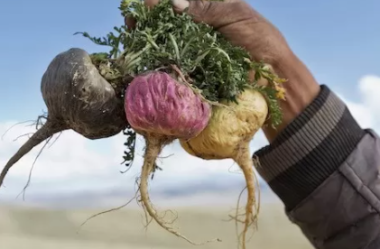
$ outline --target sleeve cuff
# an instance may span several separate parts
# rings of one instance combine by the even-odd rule
[[[283,130],[273,143],[257,151],[254,155],[259,161],[258,172],[267,182],[271,188],[285,204],[287,210],[291,210],[300,202],[309,195],[321,184],[341,165],[354,149],[366,132],[361,128],[352,116],[346,105],[326,86],[322,84],[320,93],[308,107],[290,124]]]

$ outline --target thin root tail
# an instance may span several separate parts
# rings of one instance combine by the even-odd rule
[[[201,245],[212,242],[217,241],[221,241],[218,239],[212,240],[201,243],[196,243],[186,237],[175,230],[169,225],[173,222],[168,222],[164,221],[161,217],[159,217],[158,213],[153,207],[150,201],[148,190],[148,181],[151,173],[153,172],[155,163],[156,160],[167,140],[154,137],[146,136],[146,150],[145,155],[140,181],[140,187],[139,185],[140,192],[140,196],[144,209],[160,226],[166,230],[174,235],[183,239],[193,245]]]
[[[32,135],[19,149],[9,160],[2,170],[0,176],[0,187],[1,187],[8,172],[12,166],[16,163],[25,155],[30,152],[33,148],[41,143],[55,134],[64,130],[62,126],[58,126],[53,124],[53,123],[48,120],[45,124]]]
[[[241,240],[242,248],[244,249],[246,248],[247,234],[249,229],[252,224],[255,227],[257,227],[257,222],[259,207],[260,197],[256,200],[256,185],[258,188],[258,182],[255,175],[253,168],[253,161],[250,156],[249,149],[248,147],[241,148],[238,156],[235,160],[243,172],[246,181],[247,197],[247,201],[245,209],[245,218],[243,221],[244,227],[241,233]],[[239,217],[235,217],[236,220]],[[258,192],[260,193],[259,187]]]

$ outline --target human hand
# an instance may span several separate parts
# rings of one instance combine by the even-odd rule
[[[209,1],[199,0],[195,1],[179,0],[173,0],[173,9],[178,13],[186,12],[193,17],[194,21],[206,23],[213,27],[217,30],[234,45],[242,47],[246,49],[254,60],[259,61],[263,61],[271,65],[277,64],[291,52],[285,40],[279,31],[268,21],[244,1],[240,0]],[[151,7],[157,4],[160,0],[145,0],[146,5]],[[133,20],[127,19],[127,25],[131,26]]]
[[[269,128],[264,128],[264,133],[271,143],[283,129],[308,106],[318,93],[320,88],[318,84],[308,69],[297,57],[292,51],[280,31],[247,3],[243,0],[205,1],[207,0],[172,0],[174,10],[178,13],[186,12],[193,17],[194,21],[206,23],[218,30],[231,44],[245,48],[249,53],[252,59],[256,61],[262,61],[271,66],[270,69],[277,73],[280,77],[288,80],[284,85],[286,92],[286,101],[281,101],[281,106],[283,114],[283,119],[282,124],[275,129]],[[157,4],[161,0],[144,0],[147,6],[152,7]],[[134,22],[131,18],[126,18],[126,22],[127,26],[133,26]],[[266,82],[258,82],[264,86]]]

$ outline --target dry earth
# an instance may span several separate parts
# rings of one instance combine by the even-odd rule
[[[174,224],[179,225],[182,233],[197,241],[202,241],[216,237],[221,238],[223,242],[210,244],[203,246],[193,246],[164,231],[153,222],[149,226],[147,230],[144,229],[144,217],[142,211],[131,208],[118,211],[99,216],[91,220],[77,233],[81,223],[87,218],[99,210],[53,210],[37,208],[3,207],[0,210],[0,248],[5,249],[115,249],[172,249],[176,248],[223,249],[232,249],[236,248],[235,226],[233,222],[224,221],[228,216],[230,210],[226,209],[214,210],[207,208],[176,208],[180,219]],[[305,249],[312,248],[295,225],[291,224],[284,214],[282,205],[276,204],[263,204],[259,224],[259,229],[254,235],[249,243],[248,248],[267,249]]]

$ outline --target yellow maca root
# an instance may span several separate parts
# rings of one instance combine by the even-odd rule
[[[249,148],[249,144],[253,137],[264,124],[268,114],[268,107],[264,96],[254,89],[246,89],[238,98],[238,104],[231,102],[223,102],[226,107],[216,106],[213,107],[213,113],[207,127],[197,136],[188,140],[180,140],[181,146],[190,154],[206,160],[223,159],[233,159],[239,166],[243,172],[247,186],[247,201],[245,213],[244,228],[241,235],[241,241],[243,249],[245,249],[246,237],[247,232],[250,226],[257,220],[257,207],[255,191],[256,187],[256,181],[253,169],[253,161],[250,154]],[[252,211],[256,207],[256,212]]]

